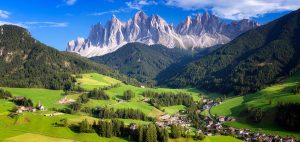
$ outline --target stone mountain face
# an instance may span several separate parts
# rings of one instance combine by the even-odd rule
[[[81,55],[87,57],[99,56],[113,52],[127,43],[138,42],[150,45],[157,44],[161,44],[171,48],[177,47],[184,48],[203,48],[226,43],[247,30],[257,27],[258,23],[248,20],[235,21],[230,24],[226,23],[216,16],[206,13],[202,15],[198,15],[193,18],[189,16],[185,21],[181,23],[175,28],[159,16],[157,15],[147,16],[144,12],[140,11],[133,16],[133,18],[126,22],[122,22],[114,16],[104,26],[100,23],[93,26],[87,39],[81,38],[80,37],[76,40],[69,41],[67,47],[67,51],[79,53]]]

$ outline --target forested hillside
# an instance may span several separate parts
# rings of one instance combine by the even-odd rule
[[[114,52],[103,56],[96,57],[90,58],[97,62],[105,64],[113,68],[118,70],[122,73],[127,75],[147,84],[154,85],[155,83],[154,79],[161,71],[165,69],[170,65],[179,61],[185,59],[193,53],[187,50],[177,48],[173,49],[168,48],[162,45],[153,45],[149,46],[141,43],[129,43]]]
[[[53,89],[65,89],[63,88],[71,85],[74,80],[70,75],[73,74],[84,72],[94,71],[117,78],[125,82],[130,83],[137,84],[138,82],[133,79],[130,79],[124,76],[104,65],[98,64],[74,54],[70,53],[62,53],[57,50],[47,46],[31,37],[31,34],[25,29],[17,26],[9,25],[0,26],[0,79],[0,86],[17,87],[43,87]]]
[[[233,92],[236,94],[245,94],[249,92],[254,92],[271,84],[279,81],[294,73],[299,68],[300,50],[300,9],[272,22],[243,34],[234,40],[208,55],[195,62],[191,63],[180,72],[166,81],[170,86],[185,87],[190,85],[209,90],[225,93]]]

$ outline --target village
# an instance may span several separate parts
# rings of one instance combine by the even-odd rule
[[[228,117],[220,116],[215,118],[215,117],[210,114],[210,108],[223,102],[217,102],[213,100],[209,99],[202,99],[202,107],[195,113],[199,113],[203,111],[209,111],[208,116],[204,116],[204,117],[203,121],[205,125],[205,129],[197,129],[193,132],[197,133],[201,133],[207,136],[220,135],[229,135],[235,137],[244,141],[253,141],[274,142],[294,142],[295,138],[291,137],[283,138],[277,135],[266,134],[257,132],[253,132],[248,129],[240,129],[229,127],[225,125],[223,125],[224,122],[235,121],[237,120],[233,117]],[[176,114],[172,116],[168,114],[165,114],[159,117],[159,120],[155,122],[158,126],[163,127],[165,127],[173,125],[179,125],[184,128],[185,131],[191,131],[191,127],[189,126],[192,126],[191,122],[185,114],[180,113],[176,113]]]

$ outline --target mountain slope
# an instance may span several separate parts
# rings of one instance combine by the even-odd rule
[[[0,27],[0,73],[0,86],[19,87],[43,87],[53,89],[62,89],[65,85],[70,83],[73,81],[71,75],[77,73],[81,72],[96,71],[100,73],[112,76],[128,82],[133,81],[122,75],[117,72],[104,65],[97,64],[92,62],[77,55],[70,53],[62,53],[41,43],[33,38],[27,30],[23,28],[11,25],[4,25]]]
[[[234,91],[237,94],[243,94],[256,91],[272,83],[275,83],[293,73],[299,68],[300,50],[300,9],[268,24],[247,32],[238,37],[234,40],[219,49],[197,61],[189,65],[182,71],[165,82],[167,82],[172,86],[180,86],[182,87],[191,85],[213,91],[217,91],[227,93]]]
[[[137,42],[143,43],[148,45],[161,44],[170,48],[178,47],[183,48],[199,48],[210,47],[215,45],[227,43],[232,39],[244,32],[257,27],[258,23],[248,20],[235,21],[231,23],[227,23],[216,16],[206,13],[202,15],[197,15],[193,18],[189,17],[184,21],[180,23],[177,27],[167,23],[164,19],[157,15],[148,16],[143,11],[139,11],[129,21],[125,22],[120,21],[116,16],[112,16],[111,20],[104,25],[100,23],[93,25],[88,38],[79,38],[76,40],[72,40],[68,43],[67,52],[76,52],[83,56],[90,57],[99,56],[116,51],[119,48],[128,43]]]
[[[176,63],[179,61],[184,60],[188,58],[192,55],[192,52],[187,50],[177,48],[171,49],[167,48],[162,45],[153,45],[149,46],[145,44],[139,43],[129,43],[112,53],[101,56],[90,58],[97,62],[102,63],[120,71],[120,72],[136,79],[149,85],[154,85],[155,81],[154,80],[159,73],[168,67],[172,64]]]

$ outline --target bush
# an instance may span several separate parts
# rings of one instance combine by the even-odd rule
[[[88,97],[93,99],[100,100],[108,100],[111,98],[103,91],[105,90],[99,89],[95,89],[93,90],[88,93]]]
[[[10,92],[6,91],[1,88],[0,89],[0,99],[3,99],[12,98],[12,94]]]
[[[132,99],[135,95],[132,90],[128,90],[124,92],[123,95],[124,100],[128,100],[127,101]]]

